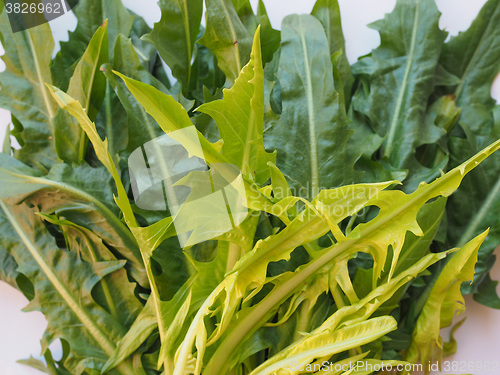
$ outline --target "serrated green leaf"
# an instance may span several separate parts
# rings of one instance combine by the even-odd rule
[[[451,164],[455,165],[500,136],[494,125],[495,102],[491,97],[490,88],[493,81],[500,70],[499,58],[500,54],[499,30],[496,26],[500,17],[500,1],[489,0],[484,6],[468,30],[451,39],[444,47],[441,61],[444,67],[460,79],[458,85],[441,89],[446,93],[456,96],[457,105],[463,110],[458,123],[463,133],[458,133],[450,139]],[[448,212],[449,223],[448,230],[448,244],[461,246],[490,226],[491,231],[480,250],[476,273],[473,284],[462,288],[467,294],[476,292],[480,283],[492,266],[491,254],[500,242],[500,218],[494,214],[500,206],[500,180],[497,175],[500,165],[500,156],[495,155],[464,180],[463,186],[451,200]],[[457,59],[458,63],[452,64],[452,58]],[[497,299],[492,295],[491,304]]]
[[[111,316],[125,327],[129,327],[135,319],[139,312],[142,306],[133,293],[135,284],[129,282],[125,270],[121,269],[103,277],[99,283],[97,283],[93,290],[93,296],[96,302],[106,310]],[[42,219],[59,227],[64,234],[67,249],[75,253],[84,261],[90,263],[94,263],[104,261],[115,261],[117,260],[113,253],[105,245],[102,239],[91,231],[68,220],[61,219],[54,215],[38,214]]]
[[[108,360],[102,369],[102,373],[108,371],[116,366],[123,361],[139,348],[139,347],[150,335],[157,327],[156,315],[152,301],[152,298],[150,298],[139,314],[129,330],[117,344],[116,348],[112,356]]]
[[[231,89],[223,89],[223,99],[210,102],[198,107],[197,111],[210,115],[216,122],[219,132],[224,143],[222,147],[221,153],[229,162],[238,166],[243,174],[251,181],[263,184],[269,177],[269,171],[267,163],[275,161],[275,156],[266,152],[264,148],[263,138],[264,102],[264,76],[262,62],[260,40],[260,29],[256,30],[250,62],[244,67]]]
[[[252,297],[261,290],[265,282],[268,263],[290,258],[290,254],[296,247],[307,243],[324,234],[328,231],[328,222],[310,211],[313,208],[309,207],[300,214],[281,232],[273,236],[269,236],[266,240],[260,241],[236,263],[232,270],[205,300],[196,317],[192,323],[182,345],[183,356],[176,364],[176,371],[183,371],[190,346],[198,335],[205,330],[203,320],[204,315],[209,313],[211,304],[218,298],[219,294],[225,291],[224,306],[222,320],[217,329],[208,340],[214,340],[225,331],[234,313],[237,305],[249,292]],[[341,220],[367,204],[373,196],[390,184],[369,185],[348,186],[324,192],[322,196],[318,198],[318,202],[324,202],[322,207],[326,212],[328,207],[332,208],[338,206],[343,208],[337,211],[337,220]],[[286,212],[288,205],[282,207],[277,202],[278,208],[281,212]],[[352,195],[354,200],[352,205],[347,203]],[[270,212],[274,212],[271,207]]]
[[[486,306],[497,309],[500,309],[500,299],[497,294],[496,289],[499,281],[492,281],[489,272],[483,278],[478,286],[477,291],[474,295],[474,300]]]
[[[0,74],[0,87],[2,88],[0,96],[0,105],[4,108],[9,110],[16,119],[16,130],[14,134],[22,147],[15,152],[16,158],[43,171],[49,169],[57,160],[54,145],[54,129],[53,118],[56,112],[56,108],[45,85],[52,82],[52,77],[50,69],[51,57],[54,47],[53,37],[48,23],[13,34],[6,11],[0,17],[0,41],[7,54],[1,57],[6,65],[6,70]]]
[[[304,340],[301,345],[297,346],[290,350],[285,350],[274,356],[253,371],[250,375],[270,375],[284,372],[288,374],[299,374],[303,372],[299,369],[309,364],[315,359],[326,357],[369,343],[390,332],[397,328],[397,323],[393,317],[385,316],[384,317],[374,318],[339,329],[332,332],[327,331],[322,334],[311,336],[308,340]]]
[[[310,262],[292,276],[287,278],[275,288],[261,301],[247,310],[244,314],[240,312],[240,316],[212,357],[207,365],[206,374],[217,374],[222,369],[227,368],[229,359],[232,355],[229,349],[240,343],[249,333],[253,332],[269,318],[275,308],[291,296],[302,284],[306,280],[333,260],[339,261],[343,257],[347,258],[359,251],[371,254],[376,262],[373,274],[372,289],[376,287],[378,278],[387,261],[388,247],[392,247],[392,256],[388,279],[391,280],[405,236],[406,232],[412,232],[417,235],[423,234],[417,222],[417,215],[420,209],[428,200],[440,196],[449,196],[458,188],[464,176],[477,166],[483,160],[500,148],[500,139],[477,154],[466,162],[430,184],[422,183],[416,191],[408,195],[400,191],[382,190],[369,204],[379,206],[380,211],[376,218],[366,223],[360,224],[345,237],[331,225],[336,220],[330,220],[329,224],[338,242],[320,253]],[[212,300],[207,299],[206,303],[209,307],[223,286],[222,282],[211,296]],[[224,281],[229,280],[234,274],[230,274]],[[189,345],[190,337],[185,341],[185,345]],[[199,323],[195,320],[192,327]],[[328,211],[322,211],[326,214],[332,213]],[[186,347],[182,355],[186,355]]]
[[[423,236],[416,236],[412,233],[408,233],[403,246],[398,263],[395,269],[395,274],[404,270],[414,264],[425,255],[430,252],[430,246],[439,228],[444,212],[447,199],[440,197],[436,201],[428,203],[422,207],[418,214],[417,219],[418,223],[424,234]]]
[[[107,140],[102,140],[98,134],[95,125],[89,119],[79,102],[75,100],[57,88],[51,87],[52,94],[60,106],[66,110],[79,121],[81,127],[86,133],[93,145],[97,156],[101,162],[114,179],[118,195],[114,200],[120,209],[129,228],[132,232],[139,246],[148,278],[156,314],[161,341],[165,341],[165,336],[169,326],[169,317],[163,314],[162,303],[157,285],[154,277],[151,260],[152,255],[155,249],[162,244],[163,241],[175,235],[175,231],[173,229],[172,218],[168,217],[158,222],[147,227],[140,227],[135,216],[125,188],[122,182],[116,166],[108,150],[108,144]],[[174,101],[181,109],[174,107],[181,118],[185,113],[180,104]],[[167,362],[164,367],[169,367]],[[137,81],[126,79],[136,83]]]
[[[494,250],[500,243],[500,217],[496,213],[500,207],[500,179],[498,173],[500,166],[500,156],[496,153],[464,180],[463,185],[455,196],[450,197],[449,207],[447,211],[448,224],[447,235],[447,243],[451,246],[462,246],[472,238],[490,227],[490,232],[479,252],[479,259],[477,265],[477,271],[472,285],[464,286],[463,291],[469,294],[476,292],[479,284],[493,265],[492,255]],[[451,162],[456,163],[485,144],[497,138],[495,134],[474,137],[469,131],[466,138],[452,137],[450,143]]]
[[[424,122],[427,105],[434,88],[434,77],[446,33],[440,30],[438,25],[440,14],[433,0],[402,0],[397,2],[395,9],[383,19],[370,25],[380,33],[381,45],[369,55],[358,62],[353,68],[355,75],[366,77],[369,94],[365,99],[365,103],[355,103],[361,96],[353,98],[354,107],[370,119],[371,125],[376,132],[385,138],[381,148],[382,156],[388,160],[394,169],[411,169],[407,190],[412,191],[421,180],[429,181],[439,176],[439,170],[444,168],[446,164],[436,165],[430,171],[418,164],[414,156],[416,147],[424,144],[435,143],[445,132],[433,124]],[[418,173],[426,174],[425,178],[413,176]]]
[[[143,285],[145,284],[144,266],[134,238],[118,217],[116,211],[110,203],[112,196],[109,177],[102,169],[95,169],[88,166],[81,166],[74,169],[64,164],[56,164],[47,176],[42,177],[40,172],[27,166],[13,158],[1,153],[0,181],[2,181],[2,188],[0,192],[0,198],[11,203],[17,203],[27,200],[38,207],[40,211],[48,214],[63,212],[66,218],[88,229],[93,231],[110,245],[115,247],[122,255],[131,261],[132,269],[135,278]]]

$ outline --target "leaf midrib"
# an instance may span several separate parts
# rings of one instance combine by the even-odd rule
[[[394,112],[390,125],[384,152],[384,156],[390,158],[392,151],[398,123],[401,112],[404,99],[406,95],[406,88],[408,83],[410,72],[412,68],[416,45],[418,26],[420,19],[420,1],[417,0],[415,6],[415,17],[412,32],[412,38],[405,71],[398,95]]]
[[[25,32],[32,55],[37,75],[39,86],[40,84],[40,89],[42,93],[43,100],[49,116],[49,122],[52,128],[52,132],[54,132],[53,118],[55,115],[53,107],[50,104],[49,98],[46,91],[45,82],[42,77],[41,69],[36,50],[33,43],[30,30]]]
[[[308,113],[308,125],[309,135],[311,179],[311,197],[316,197],[319,192],[319,180],[318,157],[318,150],[316,134],[316,123],[314,101],[312,89],[312,83],[311,68],[309,62],[309,55],[307,49],[307,42],[304,33],[299,33],[303,55],[306,75],[306,94]]]

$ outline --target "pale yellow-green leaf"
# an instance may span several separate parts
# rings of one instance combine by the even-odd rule
[[[325,331],[320,334],[310,336],[298,345],[285,350],[272,357],[254,370],[250,375],[271,375],[275,374],[286,375],[294,375],[307,372],[301,369],[311,363],[314,359],[333,355],[369,343],[394,330],[398,327],[396,321],[393,317],[388,316],[384,316],[367,320],[347,327],[332,331]]]
[[[453,317],[462,313],[465,309],[465,304],[460,289],[462,282],[473,280],[474,272],[474,266],[477,261],[478,249],[488,234],[487,230],[469,242],[454,254],[442,270],[431,291],[429,296],[417,321],[407,355],[407,360],[414,363],[420,360],[428,370],[425,364],[436,360],[441,361],[443,352],[443,341],[440,335],[440,329],[451,325]]]
[[[268,162],[275,162],[276,154],[267,153],[264,148],[263,135],[264,109],[264,76],[261,53],[260,28],[256,29],[250,61],[241,71],[233,86],[229,89],[223,89],[223,99],[206,103],[198,107],[197,111],[205,113],[215,120],[223,142],[221,153],[229,162],[238,166],[242,172],[249,180],[264,183],[269,177]]]

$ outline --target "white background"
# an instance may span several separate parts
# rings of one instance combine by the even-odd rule
[[[32,355],[39,358],[41,338],[46,325],[43,315],[37,312],[24,313],[20,311],[27,304],[27,300],[18,292],[5,283],[0,282],[0,375],[41,375],[39,371],[17,364],[16,360],[26,358]],[[498,361],[500,366],[499,348],[500,344],[500,311],[485,308],[467,297],[466,302],[467,310],[465,315],[468,319],[455,335],[459,345],[458,352],[448,360],[460,361]],[[378,33],[366,27],[367,24],[381,18],[393,9],[396,0],[340,0],[343,25],[347,43],[347,56],[352,64],[358,57],[370,52],[379,42]],[[486,0],[435,0],[442,13],[441,26],[454,35],[468,27]],[[289,0],[264,0],[273,26],[279,29],[282,18],[286,15],[293,13],[309,13],[314,5],[314,0],[293,1]],[[155,0],[123,0],[124,4],[135,12],[143,16],[151,26],[160,19],[160,12]],[[73,14],[67,14],[51,22],[56,41],[67,40],[67,30],[73,30],[77,24]],[[0,109],[0,145],[2,144],[5,127],[10,123],[8,113]],[[492,89],[492,96],[500,100],[500,79]],[[492,276],[496,280],[500,279],[500,260],[493,269]],[[494,375],[498,372],[475,371],[476,375]],[[52,346],[56,359],[60,352],[57,343]],[[258,0],[251,0],[255,8]],[[0,62],[0,69],[4,69],[3,63]]]

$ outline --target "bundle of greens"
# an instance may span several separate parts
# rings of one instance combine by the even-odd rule
[[[0,158],[0,278],[21,291],[30,301],[28,309],[42,311],[49,323],[41,344],[45,363],[32,358],[23,362],[51,374],[260,374],[370,374],[377,368],[438,360],[455,350],[454,339],[445,344],[438,331],[464,310],[462,294],[473,294],[477,301],[497,309],[500,304],[489,274],[500,239],[500,152],[500,110],[490,95],[490,86],[500,70],[500,0],[489,0],[469,29],[445,43],[446,33],[438,28],[440,14],[433,0],[399,0],[393,12],[371,26],[380,32],[381,45],[351,67],[346,58],[338,3],[334,0],[317,0],[311,15],[291,15],[284,18],[280,32],[272,28],[261,0],[255,14],[248,0],[206,0],[206,27],[201,26],[203,0],[159,0],[163,18],[152,29],[118,0],[82,0],[74,10],[79,23],[53,59],[54,41],[48,24],[13,34],[5,11],[0,18],[0,40],[5,50],[6,70],[0,74],[0,107],[10,110],[13,119]],[[235,228],[212,239],[181,249],[170,210],[142,209],[134,199],[127,161],[132,152],[153,139],[194,125],[206,164],[233,164],[241,171],[248,217]],[[47,346],[58,338],[62,343],[62,358],[55,360]],[[179,138],[186,151],[197,156],[196,142]],[[168,65],[176,82],[171,84],[161,60]],[[11,148],[10,137],[15,137],[21,148]]]

